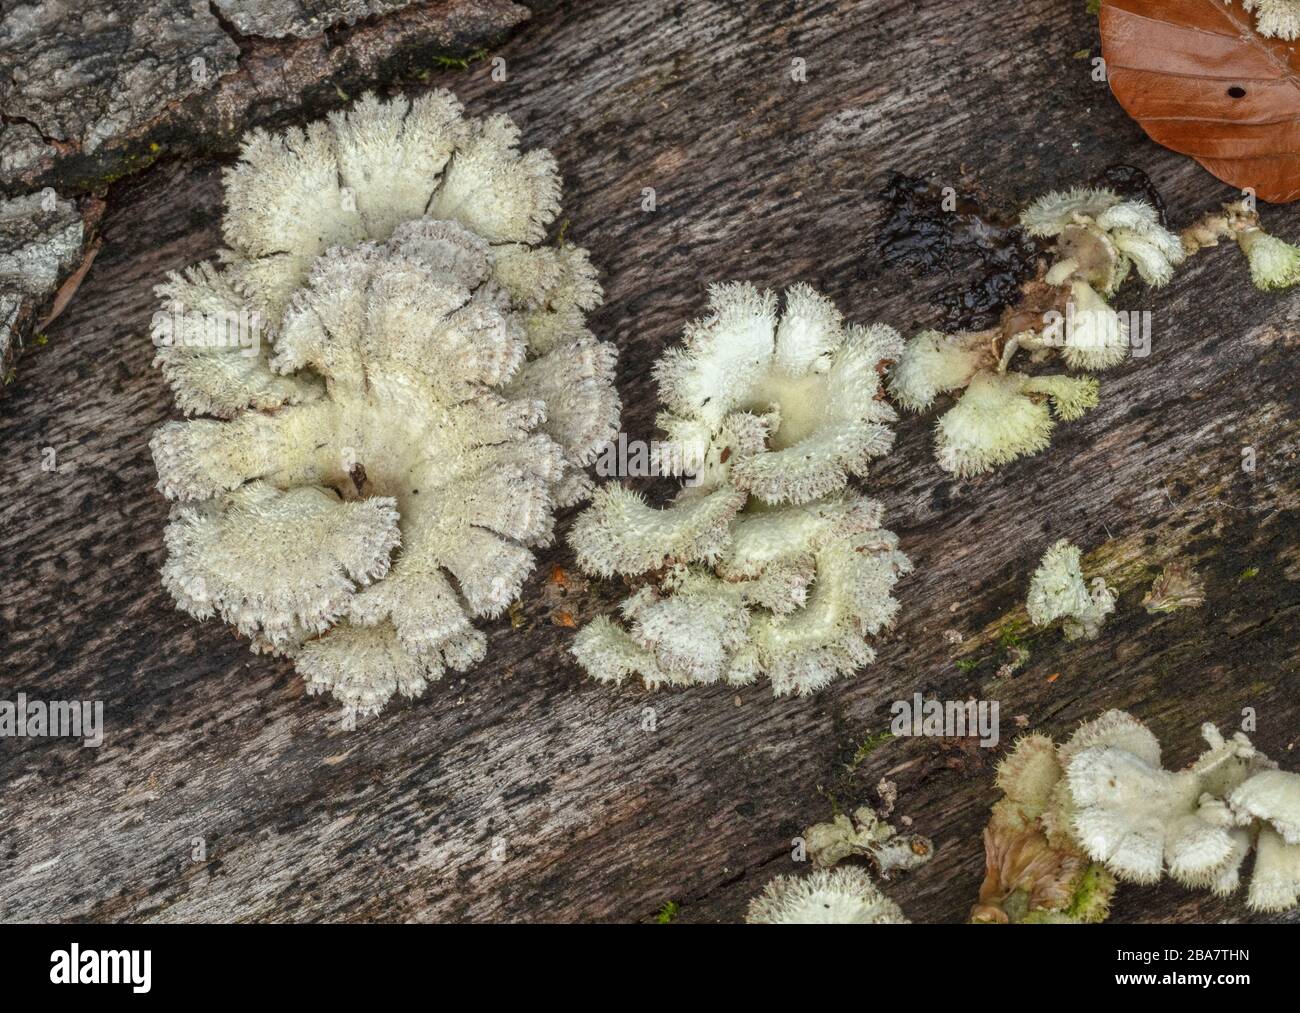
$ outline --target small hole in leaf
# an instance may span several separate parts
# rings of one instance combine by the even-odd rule
[[[1227,93],[1230,97],[1239,99],[1245,97],[1246,93],[1245,89],[1239,86],[1233,86],[1227,89]]]

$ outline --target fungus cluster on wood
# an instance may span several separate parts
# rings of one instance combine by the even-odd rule
[[[1055,744],[1044,735],[1024,736],[997,768],[996,785],[1004,795],[993,807],[984,834],[986,868],[977,903],[970,911],[973,923],[1022,923],[1097,922],[1106,919],[1115,887],[1114,877],[1101,865],[1093,862],[1072,837],[1058,810],[1062,771]]]
[[[1217,246],[1220,241],[1235,241],[1247,259],[1253,284],[1264,291],[1290,287],[1300,283],[1300,248],[1270,234],[1264,230],[1252,201],[1240,200],[1224,204],[1220,209],[1206,214],[1181,232],[1181,243],[1189,255],[1207,247]]]
[[[746,918],[748,924],[910,924],[898,905],[879,890],[866,870],[850,865],[831,870],[816,870],[804,876],[782,875],[769,882],[761,894],[750,902]]]
[[[1164,286],[1189,254],[1233,239],[1248,258],[1253,284],[1264,290],[1300,283],[1300,249],[1265,232],[1252,205],[1243,199],[1206,215],[1177,235],[1163,226],[1155,209],[1143,200],[1125,199],[1107,188],[1079,188],[1048,194],[1032,203],[1021,215],[1021,226],[1031,235],[1051,242],[1050,256],[1033,279],[1022,285],[1020,302],[1006,309],[997,327],[951,335],[926,330],[910,340],[889,375],[889,393],[903,408],[925,411],[943,394],[957,400],[937,421],[935,447],[940,466],[962,477],[976,475],[1047,448],[1056,421],[1076,420],[1098,403],[1099,382],[1088,374],[1117,366],[1145,344],[1146,336],[1137,334],[1129,315],[1115,311],[1109,302],[1133,271],[1150,287]],[[1068,371],[1047,374],[1039,370],[1057,361]]]
[[[1142,723],[1125,712],[1112,711],[1081,725],[1067,742],[1058,746],[1042,735],[1025,737],[999,767],[998,784],[1005,796],[995,805],[985,837],[988,870],[972,919],[979,921],[1095,921],[1104,919],[1115,880],[1154,884],[1166,873],[1184,885],[1226,895],[1238,889],[1244,858],[1255,853],[1246,902],[1253,910],[1275,912],[1295,907],[1300,898],[1300,774],[1280,771],[1239,732],[1226,740],[1211,723],[1201,726],[1207,748],[1190,766],[1174,772],[1162,767],[1159,741]]]
[[[1107,302],[1134,269],[1151,286],[1165,285],[1184,256],[1179,238],[1160,225],[1156,211],[1143,201],[1125,200],[1109,189],[1077,189],[1045,195],[1025,210],[1020,223],[1032,235],[1053,240],[1050,264],[1042,265],[1037,277],[1023,285],[1021,302],[1005,311],[999,325],[989,330],[952,335],[927,330],[912,339],[890,372],[889,394],[904,407],[918,411],[929,408],[940,394],[954,394],[958,399],[936,424],[936,455],[941,467],[961,476],[976,475],[1047,447],[1055,420],[1075,420],[1098,403],[1097,379],[1065,373],[1035,374],[1010,367],[1018,357],[1034,364],[1060,361],[1071,371],[1097,371],[1115,366],[1129,357],[1131,340],[1128,321]]]
[[[151,441],[161,491],[173,501],[164,582],[180,606],[201,619],[216,614],[252,639],[253,650],[292,656],[312,692],[327,691],[364,713],[377,710],[395,693],[414,695],[449,668],[462,671],[483,657],[486,641],[471,619],[501,613],[535,564],[531,548],[551,541],[554,509],[586,498],[591,483],[581,470],[616,431],[619,406],[612,382],[615,349],[593,338],[583,319],[601,295],[585,250],[539,245],[558,208],[559,176],[548,151],[518,152],[518,131],[507,118],[467,119],[451,94],[439,90],[412,101],[363,98],[350,111],[281,135],[254,132],[225,180],[228,208],[222,227],[229,249],[161,285],[157,360],[185,413],[210,417],[164,424]],[[236,319],[241,340],[226,340]]]
[[[618,683],[635,673],[650,687],[719,682],[747,685],[766,673],[776,694],[809,693],[873,660],[866,638],[889,626],[897,608],[890,589],[910,567],[893,534],[881,527],[881,506],[847,488],[850,475],[864,475],[869,461],[891,448],[894,411],[879,395],[881,369],[901,350],[897,333],[884,326],[848,326],[830,301],[804,285],[790,288],[780,314],[776,296],[742,283],[711,288],[711,314],[687,327],[685,344],[669,350],[655,369],[664,410],[658,420],[674,452],[661,455],[665,472],[690,477],[668,508],[656,510],[641,496],[615,484],[604,486],[574,524],[570,537],[582,569],[599,576],[649,574],[648,582],[621,606],[627,628],[603,616],[581,629],[572,651],[585,669],[600,680]]]
[[[802,876],[780,875],[769,882],[762,893],[750,902],[746,921],[751,924],[838,924],[905,923],[909,921],[895,903],[881,892],[864,866],[851,861],[865,858],[882,880],[902,871],[910,871],[930,861],[935,852],[933,842],[919,834],[901,834],[870,806],[863,805],[850,814],[838,813],[831,821],[810,826],[800,835],[814,871]],[[885,815],[894,802],[892,793],[886,800]],[[851,864],[837,865],[848,859]]]
[[[1045,626],[1060,619],[1067,639],[1096,638],[1106,617],[1115,611],[1115,593],[1102,578],[1095,578],[1089,588],[1082,571],[1080,550],[1065,539],[1061,539],[1048,549],[1031,579],[1026,605],[1030,620],[1036,626]]]
[[[802,833],[808,857],[816,868],[828,868],[851,856],[868,859],[884,879],[895,872],[910,870],[928,862],[934,855],[933,841],[919,834],[899,832],[870,806],[860,806],[850,814],[838,813],[830,822],[815,824]]]

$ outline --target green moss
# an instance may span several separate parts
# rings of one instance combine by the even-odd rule
[[[1115,890],[1116,884],[1114,877],[1100,864],[1092,863],[1084,872],[1074,893],[1066,913],[1071,919],[1081,922],[1094,923],[1104,921],[1108,915],[1111,898]]]
[[[1024,635],[1030,627],[1022,620],[1013,619],[999,629],[988,638],[982,638],[996,649],[991,657],[982,659],[970,657],[955,660],[954,663],[961,672],[968,672],[977,668],[985,661],[989,661],[994,668],[1000,669],[1004,666],[1010,666],[1009,671],[1013,673],[1023,668],[1028,662],[1031,656],[1030,645],[1033,639]]]
[[[859,745],[849,766],[849,770],[854,770],[872,752],[881,745],[895,737],[891,731],[883,731],[869,736]]]
[[[831,819],[832,821],[841,815],[844,810],[839,800],[839,796],[834,789],[828,789],[819,785],[816,792],[821,796],[826,799],[830,807]],[[853,768],[846,765],[845,769],[851,773]]]
[[[1239,582],[1251,580],[1258,576],[1260,572],[1259,567],[1255,566],[1249,566],[1242,571],[1238,578]]]
[[[1101,0],[1087,0],[1086,10],[1090,15],[1099,16],[1101,5]]]
[[[1079,878],[1067,909],[1029,908],[1029,894],[1023,889],[1018,889],[1003,900],[1001,906],[1012,924],[1063,924],[1096,923],[1104,921],[1109,913],[1109,907],[1116,885],[1114,877],[1099,864],[1091,863]]]
[[[663,906],[658,913],[655,919],[656,924],[668,924],[672,922],[679,912],[679,905],[674,901],[668,901]]]
[[[108,162],[109,167],[97,170],[93,169],[85,173],[77,172],[74,185],[69,189],[80,192],[101,190],[121,180],[132,176],[152,166],[162,156],[162,146],[156,142],[151,142],[148,147],[125,153],[118,162]]]
[[[433,66],[443,70],[456,70],[463,71],[468,69],[473,63],[486,58],[489,52],[486,48],[479,48],[462,57],[456,57],[444,55],[437,55],[432,58]]]

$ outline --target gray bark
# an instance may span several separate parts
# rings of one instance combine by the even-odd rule
[[[7,200],[0,199],[0,378],[9,383],[12,363],[18,352],[27,326],[38,308],[52,296],[61,280],[81,259],[85,229],[80,213],[72,202],[60,199],[51,189]]]

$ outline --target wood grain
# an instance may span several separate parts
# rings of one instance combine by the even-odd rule
[[[933,739],[890,740],[852,764],[861,743],[887,727],[890,702],[918,692],[999,699],[1006,748],[1022,714],[1029,728],[1057,734],[1113,705],[1149,720],[1175,764],[1195,754],[1199,722],[1236,723],[1244,706],[1258,710],[1257,744],[1296,769],[1300,626],[1300,439],[1295,296],[1254,293],[1235,250],[1205,252],[1160,293],[1126,288],[1119,304],[1153,313],[1153,353],[1104,377],[1102,405],[1081,422],[1059,427],[1051,452],[972,481],[953,481],[932,462],[929,416],[904,420],[896,449],[868,481],[918,568],[900,586],[901,620],[872,667],[812,698],[774,700],[763,687],[656,694],[600,687],[583,677],[566,652],[574,631],[550,622],[542,588],[552,564],[573,565],[563,541],[548,552],[525,592],[518,629],[506,618],[489,625],[490,656],[479,668],[345,732],[333,704],[306,696],[290,665],[252,656],[225,626],[179,614],[158,584],[164,514],[146,441],[172,410],[145,332],[161,274],[210,254],[219,246],[219,163],[167,162],[110,191],[100,257],[42,347],[27,350],[0,421],[7,480],[0,495],[0,698],[103,699],[107,741],[97,750],[58,740],[0,739],[0,915],[7,920],[648,920],[671,899],[685,921],[736,920],[770,876],[791,870],[789,838],[839,804],[866,801],[882,776],[898,783],[901,808],[939,847],[935,861],[889,887],[913,920],[963,920],[978,890],[994,751]],[[534,19],[502,49],[509,78],[495,83],[486,64],[438,77],[475,111],[504,110],[520,120],[528,144],[552,147],[566,176],[567,237],[590,248],[608,295],[593,324],[620,347],[619,381],[631,437],[651,436],[655,408],[649,367],[704,305],[705,282],[741,278],[776,287],[802,279],[823,288],[852,319],[914,328],[934,321],[929,299],[947,280],[917,281],[882,267],[873,235],[878,177],[892,168],[978,186],[1005,208],[1124,160],[1148,169],[1174,210],[1175,226],[1232,195],[1197,166],[1151,143],[1071,54],[1096,46],[1096,25],[1079,4],[914,2],[639,2],[563,3]],[[1033,638],[1028,666],[999,681],[997,633],[1020,616],[1027,579],[1044,547],[1063,535],[1087,549],[1086,566],[1120,584],[1119,610],[1098,642],[1068,644],[1055,632]],[[1122,889],[1113,917],[1126,922],[1248,919],[1241,896],[1222,900],[1170,886]],[[1209,587],[1205,609],[1152,618],[1137,605],[1160,562],[1178,553],[1195,560]],[[612,581],[574,598],[579,622],[614,605],[622,590]],[[1281,235],[1300,236],[1297,214],[1272,209],[1265,222]],[[56,449],[58,472],[40,470],[44,447]],[[806,60],[807,81],[791,80],[792,59]],[[642,731],[643,708],[656,709],[656,731]],[[655,189],[657,211],[642,212],[644,188]],[[1244,446],[1255,449],[1256,471],[1241,469]]]

